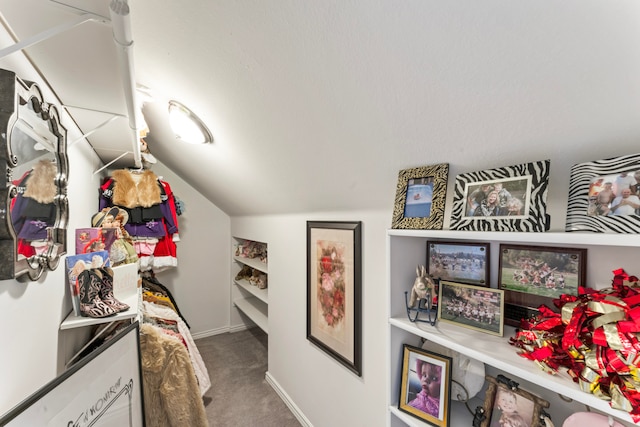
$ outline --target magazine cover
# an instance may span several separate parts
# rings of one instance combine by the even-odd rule
[[[70,290],[70,295],[72,299],[73,311],[76,316],[81,316],[80,310],[79,289],[77,279],[81,272],[89,268],[110,267],[109,253],[105,250],[101,251],[67,256],[65,261],[68,285]]]
[[[88,253],[103,250],[110,251],[111,247],[117,236],[117,228],[103,228],[93,227],[91,228],[80,228],[76,229],[76,245],[75,250],[76,254]]]

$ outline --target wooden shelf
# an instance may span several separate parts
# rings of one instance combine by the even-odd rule
[[[234,300],[234,305],[266,333],[268,333],[268,305],[256,297],[251,297],[247,298],[242,298]]]

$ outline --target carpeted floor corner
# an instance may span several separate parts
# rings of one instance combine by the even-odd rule
[[[266,382],[268,337],[259,327],[239,332],[222,334],[199,339],[195,342],[208,370],[212,385],[204,397],[205,407],[210,427],[300,427],[300,424],[272,387]]]

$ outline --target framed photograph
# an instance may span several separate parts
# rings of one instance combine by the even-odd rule
[[[503,336],[504,290],[444,281],[441,281],[439,288],[438,319],[445,322],[494,335]]]
[[[490,267],[489,260],[489,243],[433,241],[427,241],[427,271],[436,282],[442,280],[475,285],[489,287],[489,271]]]
[[[449,164],[437,164],[433,165],[402,170],[399,172],[392,223],[392,229],[423,229],[440,230],[443,226]]]
[[[634,154],[614,158],[577,164],[571,168],[571,173],[565,231],[582,231],[635,234],[640,233],[640,154]]]
[[[541,416],[544,409],[549,407],[549,402],[531,393],[519,388],[517,383],[510,380],[502,375],[498,375],[497,378],[486,376],[488,385],[483,406],[484,418],[479,427],[494,427],[511,426],[534,427],[540,425]]]
[[[361,375],[361,280],[362,276],[361,265],[361,222],[317,222],[307,221],[307,339],[359,376]]]
[[[447,356],[437,354],[420,348],[405,344],[403,348],[403,357],[398,409],[432,425],[440,427],[448,427],[450,418],[451,358]]]
[[[524,312],[528,317],[538,312],[537,308],[543,304],[554,310],[553,299],[559,298],[563,294],[578,295],[578,287],[585,286],[587,249],[500,244],[499,259],[498,287],[505,291],[505,323],[518,327]]]
[[[462,174],[456,177],[454,198],[450,228],[454,230],[541,232],[549,230],[550,220],[546,210],[550,161],[545,160],[494,169]]]
[[[138,322],[134,322],[70,368],[0,418],[0,426],[30,426],[113,425],[135,427],[145,426],[142,385]]]

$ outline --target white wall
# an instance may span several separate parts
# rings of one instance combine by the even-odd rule
[[[68,290],[64,278],[64,257],[58,268],[37,282],[23,283],[13,280],[0,281],[0,325],[3,344],[0,356],[0,415],[6,412],[62,372],[67,359],[79,349],[88,333],[88,329],[59,331],[59,325],[72,309]],[[183,314],[189,323],[193,337],[204,336],[227,331],[229,320],[230,221],[228,216],[160,164],[153,167],[155,173],[164,177],[178,196],[185,202],[187,210],[179,219],[181,241],[178,245],[179,268],[159,273],[157,279],[172,291]],[[92,148],[83,140],[68,148],[69,166],[68,198],[70,211],[67,238],[67,254],[75,252],[75,229],[90,226],[90,218],[98,209],[98,190],[103,173],[94,174],[102,165]],[[0,59],[0,67],[14,71],[22,78],[39,83],[46,101],[61,105],[37,73],[19,53]],[[68,142],[81,138],[81,133],[61,108],[62,123],[68,130]],[[0,45],[9,46],[14,42],[0,29]],[[107,126],[100,131],[110,131]]]
[[[177,244],[178,267],[159,272],[156,276],[161,283],[169,288],[176,300],[178,307],[190,326],[192,336],[196,338],[228,331],[230,307],[230,270],[231,266],[230,239],[230,218],[213,204],[163,165],[159,163],[152,166],[151,170],[170,184],[172,190],[185,204],[186,210],[178,219],[180,240]]]
[[[386,278],[385,231],[391,224],[391,211],[364,211],[249,217],[233,217],[231,221],[231,234],[269,243],[269,372],[313,426],[383,426],[386,418],[385,387],[386,357]],[[362,377],[357,376],[306,339],[306,220],[315,221],[362,221],[363,260],[362,265]]]
[[[40,387],[55,377],[64,364],[66,355],[78,345],[78,335],[59,331],[59,325],[72,308],[63,273],[63,260],[58,268],[37,282],[23,283],[13,280],[0,281],[0,324],[2,329],[3,349],[0,354],[0,414],[5,412]],[[70,210],[68,230],[88,226],[92,212],[97,208],[97,190],[100,178],[92,173],[101,165],[93,150],[83,141],[69,148],[68,156],[70,166],[68,192]],[[22,78],[38,83],[46,101],[59,104],[40,78],[19,53],[0,59],[0,67],[14,71]],[[74,140],[82,136],[63,110],[59,110],[63,126],[67,127],[69,140]],[[68,235],[67,253],[74,251],[73,231],[69,231]],[[0,29],[0,42],[4,47],[13,43]],[[85,200],[95,200],[95,203],[86,203]]]

